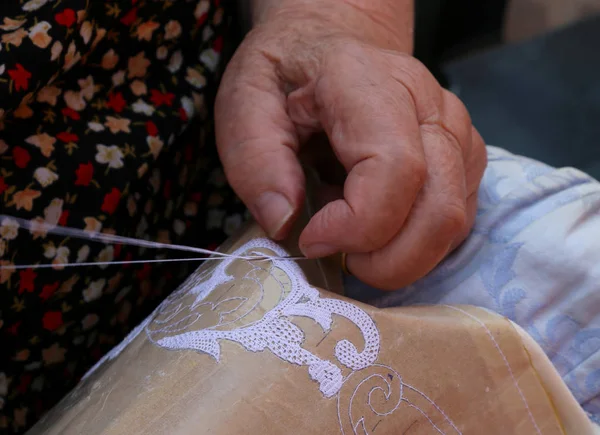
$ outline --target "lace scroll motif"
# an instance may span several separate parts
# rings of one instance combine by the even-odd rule
[[[154,344],[167,349],[178,350],[190,349],[205,353],[220,361],[221,342],[225,340],[237,343],[252,352],[262,352],[267,350],[286,362],[307,367],[309,376],[316,382],[325,399],[337,396],[340,428],[343,434],[367,434],[373,432],[380,421],[394,413],[400,414],[401,404],[420,413],[422,424],[427,424],[432,433],[457,434],[462,433],[439,407],[424,394],[403,382],[399,374],[391,368],[376,363],[380,347],[380,336],[376,324],[366,312],[354,304],[338,299],[320,297],[318,290],[310,286],[295,261],[277,259],[288,255],[283,249],[268,239],[254,239],[235,251],[233,256],[264,255],[275,257],[264,261],[252,261],[229,258],[216,262],[199,274],[194,276],[160,305],[157,310],[104,359],[113,359],[143,329]],[[332,329],[334,316],[340,316],[353,323],[361,332],[364,342],[360,349],[346,338],[336,343],[334,351],[335,361],[323,359],[303,347],[305,332],[290,320],[292,315],[312,319],[327,333]],[[228,275],[228,267],[236,261],[239,276]],[[221,296],[216,300],[208,297],[217,287]],[[239,278],[240,262],[244,264],[244,275]],[[273,288],[280,288],[280,294],[274,294]],[[264,291],[268,284],[269,292]]]

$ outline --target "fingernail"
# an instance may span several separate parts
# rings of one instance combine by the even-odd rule
[[[333,246],[325,244],[313,244],[301,248],[301,250],[306,257],[313,258],[319,258],[328,256],[338,252],[338,249]]]
[[[269,191],[261,194],[255,202],[255,207],[258,219],[265,229],[271,238],[276,238],[281,230],[287,223],[294,213],[293,207],[284,195],[276,192]]]

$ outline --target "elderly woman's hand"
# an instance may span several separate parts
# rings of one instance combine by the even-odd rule
[[[286,235],[304,200],[305,180],[297,155],[304,142],[314,133],[325,132],[338,159],[347,172],[342,198],[330,202],[314,215],[300,237],[300,247],[307,257],[318,257],[346,251],[348,269],[360,279],[378,288],[391,289],[407,285],[429,272],[467,236],[475,218],[477,191],[486,163],[486,151],[481,137],[473,127],[465,107],[453,94],[443,89],[425,67],[410,55],[412,44],[412,9],[408,0],[260,0],[255,13],[255,27],[240,46],[225,72],[216,103],[217,145],[229,182],[264,229],[276,240]]]

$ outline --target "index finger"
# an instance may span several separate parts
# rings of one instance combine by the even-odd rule
[[[360,53],[344,52],[336,58],[335,75],[325,73],[315,85],[315,97],[322,125],[338,158],[348,172],[342,199],[329,203],[313,217],[301,235],[300,244],[305,255],[312,257],[324,256],[337,252],[369,252],[380,248],[388,243],[401,229],[426,179],[427,169],[415,103],[406,87],[395,81],[385,66],[378,68]]]

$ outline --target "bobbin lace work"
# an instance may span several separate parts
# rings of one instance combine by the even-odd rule
[[[317,289],[310,286],[301,270],[294,261],[277,258],[288,255],[283,249],[268,239],[254,239],[235,251],[232,256],[208,267],[201,273],[193,275],[181,288],[169,297],[117,347],[103,358],[97,365],[114,358],[143,330],[154,344],[167,349],[178,350],[190,349],[211,355],[218,363],[221,354],[220,341],[225,340],[235,342],[252,352],[269,351],[284,361],[306,367],[311,378],[318,383],[321,392],[326,399],[337,395],[340,430],[345,434],[369,434],[380,420],[393,413],[403,404],[418,411],[429,424],[433,433],[460,434],[459,430],[445,413],[429,398],[417,389],[404,383],[400,375],[390,367],[376,363],[380,347],[379,331],[370,316],[358,306],[342,300],[321,297]],[[343,317],[358,327],[365,342],[360,350],[347,339],[338,340],[334,350],[335,361],[323,359],[303,347],[305,332],[290,320],[291,315],[313,319],[326,333],[332,329],[334,315]],[[235,277],[228,274],[228,267],[234,262],[244,263],[245,275]],[[273,256],[269,260],[253,261],[232,258],[254,254]],[[220,298],[216,300],[207,300],[208,296],[219,287]],[[280,289],[279,295],[274,294],[273,288]],[[343,368],[351,373],[343,376]],[[236,296],[230,295],[234,286]]]

